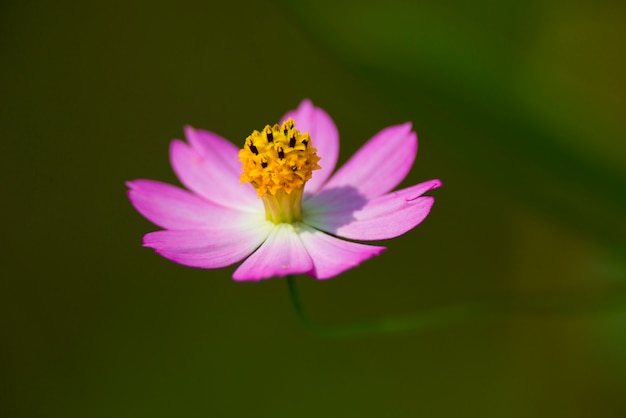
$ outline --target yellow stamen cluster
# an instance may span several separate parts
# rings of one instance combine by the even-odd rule
[[[316,150],[312,145],[309,133],[300,133],[295,127],[294,119],[289,119],[280,126],[276,124],[271,127],[267,125],[262,132],[255,131],[246,139],[244,147],[239,151],[239,158],[242,163],[243,171],[240,178],[240,182],[249,182],[256,188],[259,197],[269,194],[273,196],[292,193],[295,189],[301,194],[304,185],[312,176],[312,171],[321,168],[317,163],[321,159],[316,155]]]

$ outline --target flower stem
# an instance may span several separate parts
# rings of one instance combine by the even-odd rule
[[[543,317],[588,315],[596,315],[626,310],[626,285],[614,286],[608,291],[594,293],[585,288],[580,294],[559,292],[553,294],[527,295],[522,296],[516,295],[502,296],[495,300],[476,300],[471,303],[461,304],[454,306],[433,309],[404,317],[384,318],[375,320],[327,326],[317,324],[310,319],[304,310],[298,291],[295,277],[287,275],[287,283],[293,306],[305,326],[318,335],[326,337],[345,337],[359,335],[378,335],[420,330],[473,320],[496,321],[519,316]]]
[[[287,276],[287,281],[289,292],[294,309],[305,326],[314,333],[326,337],[343,337],[359,335],[369,335],[386,334],[421,330],[465,320],[474,317],[468,305],[464,305],[452,307],[435,309],[404,317],[392,318],[385,318],[374,320],[327,326],[315,324],[304,311],[297,287],[295,276]]]

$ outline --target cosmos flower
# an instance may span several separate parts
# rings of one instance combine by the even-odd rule
[[[298,274],[307,274],[318,279],[331,278],[382,252],[385,247],[352,242],[389,239],[406,233],[425,219],[434,203],[434,198],[422,194],[441,185],[440,180],[432,180],[397,191],[392,191],[410,171],[417,152],[417,138],[410,123],[388,127],[375,135],[333,175],[339,152],[338,130],[325,111],[304,100],[296,110],[288,112],[281,123],[251,133],[241,150],[217,134],[189,127],[184,128],[187,141],[175,140],[170,145],[170,160],[176,174],[187,190],[153,180],[128,181],[128,195],[135,208],[147,219],[163,229],[144,235],[143,244],[176,263],[199,268],[216,269],[242,262],[234,272],[233,280],[251,281]]]

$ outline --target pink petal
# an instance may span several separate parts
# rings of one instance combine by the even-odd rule
[[[150,180],[137,180],[126,183],[129,188],[128,195],[135,208],[151,222],[163,228],[170,229],[184,229],[205,228],[214,225],[232,224],[238,222],[244,215],[250,217],[247,213],[227,208],[205,200],[185,190],[168,184]],[[263,210],[261,205],[259,212]]]
[[[255,281],[280,276],[285,276],[295,274],[300,274],[309,272],[313,267],[311,259],[299,238],[292,224],[283,223],[275,226],[272,232],[262,246],[241,264],[233,274],[233,279],[237,281]]]
[[[239,147],[226,139],[214,133],[204,130],[196,129],[188,125],[184,129],[186,138],[192,147],[201,155],[217,165],[220,169],[238,177],[241,170],[241,164],[238,158]]]
[[[303,224],[298,224],[298,233],[303,244],[313,261],[314,269],[307,274],[319,279],[327,279],[335,276],[347,270],[355,267],[364,261],[385,251],[385,247],[373,246],[355,243],[339,239]]]
[[[172,141],[170,148],[170,160],[173,168],[182,183],[188,188],[204,198],[224,206],[246,210],[262,205],[250,183],[241,184],[239,178],[241,171],[241,165],[238,160],[236,147],[224,139],[205,131],[195,130],[187,126],[186,134],[192,144],[192,147],[179,140]]]
[[[230,228],[215,228],[204,230],[191,230],[179,231],[167,230],[150,233],[144,236],[144,246],[155,249],[157,253],[177,263],[194,267],[211,269],[224,267],[240,261],[246,257],[262,244],[273,229],[274,224],[264,219],[256,218]]]
[[[339,135],[335,124],[328,114],[320,108],[314,106],[310,100],[306,99],[300,103],[298,109],[288,112],[280,121],[284,121],[292,117],[296,123],[296,128],[302,133],[307,132],[310,134],[313,145],[317,150],[317,154],[321,159],[319,164],[322,168],[313,172],[313,177],[306,183],[306,192],[313,193],[319,189],[329,177],[332,173],[336,164],[339,152]]]
[[[415,158],[417,150],[417,135],[411,131],[411,122],[389,127],[382,130],[371,139],[336,172],[324,186],[324,190],[347,186],[353,187],[362,195],[367,198],[376,197],[388,192],[398,185],[403,180],[410,170]]]
[[[403,234],[416,226],[423,221],[428,214],[434,202],[434,198],[420,195],[430,190],[441,186],[441,182],[437,180],[432,180],[411,187],[384,195],[366,202],[363,198],[359,199],[351,197],[349,193],[342,193],[349,198],[332,200],[330,203],[318,198],[318,196],[324,197],[324,191],[304,203],[304,221],[308,224],[337,236],[357,240],[376,240],[393,238]]]

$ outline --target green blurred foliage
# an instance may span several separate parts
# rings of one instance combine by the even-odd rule
[[[257,1],[209,3],[8,1],[0,5],[0,116],[2,191],[2,234],[0,415],[8,417],[169,417],[173,416],[258,417],[380,416],[387,417],[623,417],[626,411],[622,393],[626,383],[625,295],[626,259],[626,127],[624,123],[626,10],[620,1],[438,2]],[[317,322],[331,324],[432,311],[462,305],[490,307],[482,318],[392,335],[323,340],[307,331],[293,311],[283,279],[241,285],[230,280],[233,268],[207,272],[175,265],[140,247],[141,235],[156,228],[134,211],[125,195],[124,180],[148,178],[177,183],[168,163],[167,146],[187,122],[240,142],[253,130],[275,121],[306,96],[328,111],[340,128],[342,162],[382,127],[411,119],[421,139],[416,165],[403,186],[436,177],[444,180],[430,217],[414,231],[387,243],[388,252],[327,283],[299,279],[303,302]]]
[[[601,239],[623,244],[626,231],[626,149],[626,125],[623,118],[626,60],[621,52],[626,48],[623,25],[626,7],[614,2],[486,2],[482,3],[444,2],[392,2],[365,2],[356,7],[349,1],[295,1],[291,6],[308,28],[344,62],[413,120],[418,120],[420,131],[443,125],[447,131],[435,139],[439,146],[516,198],[528,201]]]

